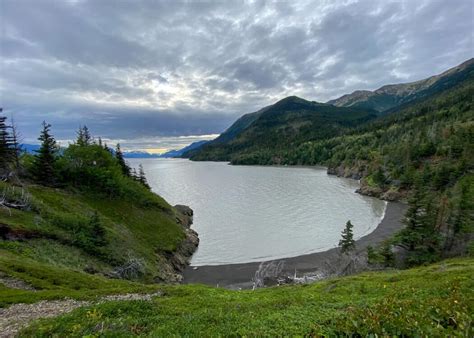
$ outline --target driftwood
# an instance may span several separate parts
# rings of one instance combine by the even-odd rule
[[[115,268],[114,273],[115,276],[122,279],[135,279],[139,277],[145,273],[145,263],[143,259],[135,257],[129,252],[127,261],[121,266]]]
[[[362,254],[353,251],[346,254],[340,254],[324,261],[312,272],[308,272],[298,277],[296,268],[293,275],[282,275],[284,261],[261,263],[252,280],[254,289],[272,285],[293,284],[308,284],[332,277],[345,276],[367,270],[367,258]]]
[[[253,280],[252,278],[253,286],[253,290],[254,290],[260,287],[264,287],[266,279],[270,278],[278,280],[283,269],[284,265],[284,261],[279,261],[277,262],[273,261],[268,262],[261,262],[258,269],[255,273]]]

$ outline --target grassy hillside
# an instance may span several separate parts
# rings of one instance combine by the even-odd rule
[[[142,278],[148,281],[167,279],[172,271],[161,253],[173,252],[184,239],[184,229],[177,223],[175,210],[159,197],[150,192],[143,192],[148,199],[146,205],[133,202],[126,198],[105,198],[101,195],[82,193],[78,191],[45,187],[38,185],[16,186],[1,182],[0,190],[12,196],[21,194],[21,190],[30,197],[28,210],[6,209],[0,210],[0,226],[3,237],[0,241],[0,257],[7,253],[14,254],[18,257],[34,259],[39,262],[56,266],[109,274],[117,267],[124,265],[132,257],[143,261],[144,269]],[[89,241],[89,237],[93,238],[88,225],[91,217],[96,211],[106,231],[107,244],[95,249]]]
[[[474,312],[473,283],[474,263],[473,259],[458,259],[412,270],[372,273],[367,273],[350,277],[334,279],[309,285],[271,288],[252,291],[232,291],[202,286],[162,286],[163,296],[157,297],[152,301],[112,302],[76,310],[72,313],[58,318],[40,321],[22,332],[22,336],[85,336],[94,335],[117,336],[139,335],[150,336],[317,336],[367,335],[392,336],[472,336],[472,316]]]
[[[375,118],[375,112],[369,109],[364,109],[337,107],[330,105],[307,101],[293,96],[284,99],[255,113],[245,115],[241,118],[217,139],[208,143],[196,152],[184,154],[194,160],[231,160],[247,156],[251,156],[260,152],[265,151],[272,154],[272,159],[276,160],[276,155],[307,141],[322,139],[338,135],[357,125]]]
[[[158,284],[145,284],[126,280],[106,278],[100,274],[92,274],[82,271],[81,264],[101,264],[89,257],[85,257],[76,250],[69,248],[63,251],[57,249],[52,244],[45,241],[40,241],[34,246],[17,246],[15,250],[0,250],[0,281],[6,276],[25,282],[31,289],[12,288],[0,283],[0,308],[19,303],[33,303],[43,300],[49,300],[69,298],[84,300],[94,299],[102,295],[115,294],[121,294],[133,292],[140,293],[152,292],[158,289]],[[22,250],[22,254],[18,254],[18,250]]]
[[[35,156],[24,154],[1,168],[4,175],[0,183],[0,257],[15,257],[19,259],[30,259],[46,266],[69,269],[116,278],[136,279],[145,282],[172,281],[178,279],[177,273],[183,268],[187,257],[193,253],[189,240],[196,235],[188,229],[189,217],[172,207],[164,200],[150,190],[143,173],[137,175],[128,168],[119,151],[115,152],[94,142],[87,136],[59,152],[52,137],[47,144],[43,143],[41,153]],[[83,129],[82,136],[89,130]],[[49,126],[45,124],[46,132]],[[0,266],[1,271],[6,266]]]

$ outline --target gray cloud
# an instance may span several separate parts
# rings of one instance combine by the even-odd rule
[[[0,0],[1,23],[0,46],[0,102],[8,115],[13,113],[26,139],[35,139],[41,122],[45,118],[51,123],[58,138],[70,139],[79,124],[88,124],[94,132],[110,139],[159,138],[220,133],[241,114],[254,111],[288,95],[298,95],[312,100],[325,101],[357,89],[374,89],[384,84],[417,80],[442,71],[473,56],[473,4],[468,0],[382,1],[362,0],[277,2],[257,1],[208,1],[204,2],[75,0],[71,1],[39,0]]]

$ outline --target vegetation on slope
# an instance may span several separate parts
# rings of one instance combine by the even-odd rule
[[[32,246],[21,246],[16,243],[10,243],[15,249],[10,251],[4,249],[0,250],[0,278],[4,275],[23,281],[30,286],[31,290],[16,288],[10,288],[0,283],[0,308],[17,303],[33,303],[43,300],[70,298],[84,300],[94,299],[102,295],[132,293],[145,293],[154,291],[158,289],[158,284],[145,284],[119,279],[110,279],[98,274],[94,275],[86,273],[77,268],[70,268],[75,265],[71,261],[77,261],[77,266],[84,264],[95,264],[94,258],[85,257],[76,250],[69,248],[57,249],[53,244],[42,241]],[[22,254],[17,254],[20,249]]]
[[[228,144],[211,144],[190,158],[197,160],[204,159],[229,160],[234,164],[326,165],[330,174],[361,179],[361,193],[390,200],[410,199],[410,215],[407,219],[407,228],[391,243],[380,249],[380,256],[375,255],[376,260],[388,265],[399,263],[410,266],[426,262],[432,262],[447,256],[467,254],[471,250],[474,233],[474,173],[474,80],[471,60],[458,70],[452,70],[429,81],[430,94],[394,109],[378,118],[359,123],[350,123],[338,133],[334,131],[329,119],[321,120],[318,128],[311,126],[321,137],[305,142],[305,133],[298,129],[288,138],[280,131],[291,130],[291,116],[298,115],[293,109],[299,110],[300,101],[288,100],[284,112],[267,110]],[[397,245],[403,253],[403,262],[397,262],[389,246]],[[340,115],[333,111],[334,119],[339,119]],[[252,145],[246,144],[247,140],[252,140]],[[272,129],[273,124],[279,128]]]
[[[410,106],[346,135],[317,142],[310,142],[303,144],[294,151],[284,154],[282,163],[295,164],[326,164],[329,168],[329,172],[343,176],[362,178],[361,189],[363,193],[390,199],[405,198],[411,190],[410,203],[411,207],[407,219],[407,227],[393,242],[410,251],[405,263],[410,265],[434,261],[446,255],[464,254],[471,249],[474,227],[473,212],[474,206],[474,105],[472,98],[474,94],[474,80],[470,79],[449,90],[416,104]]]
[[[184,154],[194,160],[232,160],[241,156],[250,156],[259,153],[261,149],[268,149],[269,153],[275,154],[294,147],[304,142],[332,137],[342,133],[357,125],[375,118],[375,111],[364,109],[337,107],[330,105],[309,101],[293,96],[284,99],[255,113],[246,115],[239,120],[217,139],[206,144],[196,152]]]
[[[3,168],[5,181],[0,183],[0,193],[2,197],[0,215],[0,257],[16,257],[20,259],[31,259],[54,268],[64,268],[101,274],[109,277],[135,279],[148,282],[177,279],[176,268],[170,260],[186,239],[186,231],[180,223],[182,216],[162,198],[150,191],[143,174],[135,175],[121,157],[120,149],[113,153],[105,146],[93,141],[87,129],[81,129],[77,142],[59,152],[49,130],[50,126],[44,123],[42,135],[43,145],[37,156],[20,155],[19,168],[12,164]]]
[[[124,336],[135,334],[150,336],[313,336],[376,335],[385,336],[472,336],[472,315],[474,311],[473,291],[474,285],[472,278],[474,263],[473,259],[457,259],[430,266],[403,271],[369,273],[330,280],[309,285],[280,287],[247,291],[233,291],[202,286],[162,286],[163,296],[154,298],[152,302],[137,301],[131,302],[112,302],[76,310],[70,314],[54,319],[42,320],[22,332],[22,336],[87,336],[91,335]]]

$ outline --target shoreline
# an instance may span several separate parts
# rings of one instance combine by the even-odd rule
[[[251,286],[251,281],[261,262],[246,263],[219,265],[211,265],[195,267],[189,266],[184,270],[183,275],[185,284],[202,284],[232,288],[247,288]],[[373,246],[385,240],[390,237],[399,230],[403,228],[402,219],[408,206],[400,202],[388,202],[385,211],[385,215],[374,231],[362,237],[356,241],[356,253],[364,252],[369,245]],[[288,258],[273,260],[275,262],[284,262],[283,273],[290,275],[296,272],[300,275],[304,273],[313,272],[320,269],[325,265],[335,263],[339,256],[339,248],[333,248],[325,251]]]

